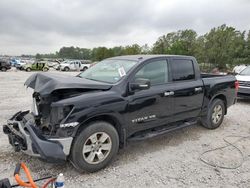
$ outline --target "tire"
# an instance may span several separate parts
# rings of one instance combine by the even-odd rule
[[[70,70],[69,67],[65,67],[64,70],[65,71],[69,71]]]
[[[206,128],[211,129],[215,129],[219,127],[222,123],[224,118],[225,112],[225,103],[220,99],[214,99],[211,103],[208,110],[207,115],[207,116],[201,118],[201,124]]]
[[[44,68],[43,71],[46,72],[50,69],[47,68]]]
[[[102,121],[97,121],[90,124],[77,135],[73,143],[71,150],[71,161],[76,169],[80,171],[95,172],[107,166],[113,159],[116,155],[118,151],[119,145],[119,137],[117,132],[115,128],[110,124],[106,122]],[[99,141],[99,146],[98,143],[94,144],[93,139]],[[101,148],[106,148],[102,150]],[[98,157],[100,153],[100,158]]]
[[[27,68],[26,71],[29,72],[31,71],[31,68]]]
[[[89,68],[85,67],[81,70],[85,71]]]
[[[6,73],[7,69],[6,67],[2,67],[1,69],[4,73],[5,71]]]

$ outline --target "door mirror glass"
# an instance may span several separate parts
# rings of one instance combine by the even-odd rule
[[[130,83],[130,88],[132,91],[141,90],[145,90],[150,88],[150,81],[151,80],[142,78],[138,78],[134,81],[136,82]]]

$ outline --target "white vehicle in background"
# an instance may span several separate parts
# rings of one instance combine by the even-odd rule
[[[238,79],[239,84],[238,95],[237,93],[238,97],[243,98],[250,98],[250,66],[248,66],[237,75],[236,76],[237,81]]]
[[[23,67],[28,63],[30,62],[27,60],[20,60],[20,61],[16,63],[15,67],[17,68],[15,69],[23,70]]]
[[[80,61],[81,60],[67,60],[69,61],[65,61],[60,64],[59,69],[59,70],[64,71],[84,71],[88,69],[90,65]]]
[[[234,67],[233,72],[233,73],[238,74],[242,71],[248,66],[245,65],[238,65]]]

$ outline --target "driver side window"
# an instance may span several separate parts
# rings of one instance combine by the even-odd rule
[[[147,79],[150,81],[151,85],[151,86],[165,84],[167,81],[168,83],[168,68],[167,61],[165,60],[158,60],[149,63],[143,66],[135,75],[134,82],[135,80],[143,78],[143,79]]]

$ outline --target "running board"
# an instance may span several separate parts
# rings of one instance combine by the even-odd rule
[[[175,123],[174,125],[168,126],[167,125],[161,128],[157,128],[145,131],[140,132],[135,134],[135,135],[128,138],[128,141],[137,141],[144,140],[149,138],[153,138],[153,137],[165,134],[172,131],[187,127],[197,124],[198,121],[196,120],[194,121],[185,122],[179,123]]]

